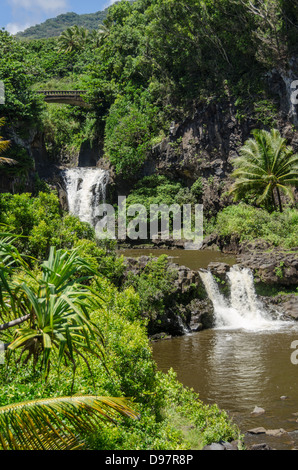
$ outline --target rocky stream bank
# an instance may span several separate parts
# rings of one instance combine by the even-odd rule
[[[298,320],[298,304],[294,289],[298,284],[298,249],[294,249],[290,252],[271,247],[263,241],[258,241],[238,245],[237,263],[240,268],[249,268],[254,275],[255,288],[259,298],[267,311],[274,313],[278,312],[284,319]],[[152,340],[182,335],[188,332],[196,332],[214,326],[214,309],[211,301],[208,297],[198,270],[194,270],[173,262],[171,258],[171,250],[169,250],[167,269],[174,273],[173,280],[175,288],[167,303],[168,307],[164,313],[158,317],[158,321],[151,319],[149,323],[149,330]],[[228,274],[231,268],[229,264],[221,262],[212,262],[208,264],[208,269],[219,283],[220,289],[225,295],[229,289]],[[137,258],[126,258],[126,273],[131,272],[136,275],[140,274],[146,267],[152,258],[148,256],[141,256]]]

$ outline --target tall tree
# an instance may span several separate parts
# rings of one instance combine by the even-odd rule
[[[293,188],[298,185],[298,154],[294,154],[293,149],[287,146],[286,139],[282,138],[278,130],[274,129],[270,132],[263,130],[253,130],[253,137],[246,141],[244,146],[240,149],[240,156],[236,158],[234,162],[235,170],[232,175],[236,180],[232,187],[230,193],[235,195],[235,200],[238,200],[248,193],[253,193],[258,196],[257,203],[260,204],[271,199],[274,209],[276,205],[275,200],[275,196],[277,197],[280,213],[282,209],[281,191],[294,202],[295,198]]]
[[[108,37],[109,33],[109,29],[108,27],[104,25],[100,25],[99,29],[97,30],[93,30],[89,33],[88,38],[91,44],[96,47],[96,48],[101,46],[106,38]]]
[[[70,52],[77,51],[82,49],[86,43],[88,36],[88,30],[83,27],[80,27],[76,25],[66,29],[66,30],[62,32],[58,39],[59,51],[63,51],[67,53]]]
[[[279,67],[286,67],[288,59],[288,54],[285,33],[285,22],[286,20],[282,6],[282,0],[240,0],[240,3],[244,5],[251,16],[255,18],[255,27],[252,34],[255,36],[256,41],[257,53],[261,60],[270,63],[271,61]]]

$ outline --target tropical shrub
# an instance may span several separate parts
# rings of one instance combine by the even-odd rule
[[[155,259],[152,256],[152,259],[138,275],[129,272],[125,283],[126,286],[133,286],[139,295],[140,297],[140,308],[142,315],[150,320],[158,320],[158,317],[163,315],[166,307],[171,301],[171,296],[176,289],[174,283],[177,274],[168,269],[168,258],[165,254]]]
[[[28,255],[41,259],[48,257],[50,246],[55,246],[58,248],[72,248],[73,244],[80,239],[84,238],[94,240],[94,232],[90,225],[79,221],[79,219],[69,214],[64,217],[60,208],[58,196],[52,192],[41,192],[35,197],[28,193],[18,194],[13,195],[9,193],[0,194],[0,224],[8,226],[17,234],[23,235],[17,239],[16,244],[20,251]]]
[[[278,211],[270,214],[264,209],[259,209],[242,203],[240,204],[227,207],[218,213],[213,229],[224,237],[234,235],[238,236],[240,241],[258,239],[263,239],[271,243],[276,246],[281,246],[289,249],[298,246],[298,211],[295,209],[286,209],[281,215]]]
[[[49,259],[41,264],[41,275],[37,276],[23,264],[24,274],[32,280],[28,283],[26,277],[22,280],[22,273],[10,280],[6,278],[2,290],[0,284],[1,298],[0,306],[2,317],[6,314],[11,315],[12,306],[16,316],[21,318],[20,324],[26,322],[25,326],[18,326],[13,332],[13,337],[6,347],[9,352],[21,349],[21,357],[27,353],[24,363],[25,365],[33,357],[33,368],[39,363],[45,377],[47,377],[54,356],[54,361],[59,369],[62,360],[69,361],[75,374],[76,364],[76,358],[80,356],[85,359],[83,353],[87,352],[102,357],[102,335],[99,329],[90,321],[90,311],[101,302],[97,292],[92,291],[83,283],[88,277],[77,277],[82,268],[89,272],[89,277],[93,270],[86,262],[79,257],[76,251],[68,252],[51,247]],[[15,326],[16,319],[10,325],[2,326],[6,329]],[[11,256],[15,256],[15,251],[13,247]],[[8,243],[4,243],[5,248]]]
[[[10,145],[10,141],[6,140],[5,139],[4,141],[2,136],[0,136],[0,153],[1,153],[8,149]],[[0,157],[0,165],[2,165],[5,163],[12,164],[13,162],[13,160],[7,159],[4,157]],[[5,124],[5,120],[4,118],[0,118],[0,127],[1,127]]]
[[[135,175],[146,159],[151,140],[157,131],[156,113],[157,109],[151,105],[146,96],[141,96],[140,99],[136,96],[134,101],[126,97],[119,97],[111,107],[106,121],[105,134],[105,145],[104,143],[105,154],[110,160],[115,167],[117,173],[121,174],[125,177],[130,177]]]

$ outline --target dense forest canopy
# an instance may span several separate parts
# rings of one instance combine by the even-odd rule
[[[71,139],[77,145],[86,139],[105,135],[105,152],[115,166],[117,172],[128,173],[133,162],[135,171],[141,166],[151,145],[161,139],[173,120],[180,120],[192,113],[198,105],[232,96],[239,109],[239,116],[260,114],[265,124],[272,116],[276,102],[266,82],[266,74],[275,69],[286,72],[291,58],[297,53],[297,3],[293,0],[260,1],[208,0],[179,1],[165,0],[138,0],[134,2],[121,1],[109,8],[103,26],[96,31],[89,31],[78,23],[76,27],[67,28],[59,38],[18,40],[1,31],[0,44],[0,77],[6,84],[6,103],[1,112],[12,124],[21,121],[39,123],[50,140],[54,127],[59,141],[61,114],[72,118],[72,127],[66,126],[64,142],[50,142],[48,147],[57,153],[57,145],[68,145]],[[51,111],[46,118],[41,99],[34,93],[33,89],[83,89],[88,91],[88,98],[93,108],[84,111],[73,109]],[[52,115],[59,113],[59,118]]]

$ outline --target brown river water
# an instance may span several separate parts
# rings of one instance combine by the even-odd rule
[[[164,254],[172,258],[171,261],[180,265],[185,266],[193,270],[197,270],[201,268],[206,269],[210,262],[224,262],[230,265],[236,264],[236,259],[234,255],[224,254],[216,251],[206,250],[194,250],[172,249],[122,249],[124,250],[119,250],[119,254],[122,254],[127,257],[133,257],[148,256],[152,254],[152,256],[157,257]]]
[[[216,404],[233,418],[245,436],[245,442],[248,446],[252,444],[265,442],[273,448],[280,450],[298,449],[298,365],[292,363],[291,356],[295,349],[291,348],[292,342],[298,340],[298,323],[273,322],[257,325],[253,329],[221,327],[153,343],[153,355],[159,369],[166,372],[171,368],[175,371],[180,382],[198,392],[201,400],[207,404]],[[210,261],[221,261],[233,265],[236,258],[215,252],[175,250],[133,250],[121,250],[125,256],[157,255],[164,253],[174,257],[173,261],[193,269],[206,268]],[[261,426],[267,430],[285,429],[286,433],[274,437],[263,434],[255,435],[247,434],[247,431]],[[257,415],[251,414],[256,406],[265,409],[264,413]]]

